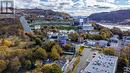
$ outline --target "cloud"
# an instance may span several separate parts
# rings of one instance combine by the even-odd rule
[[[17,8],[35,8],[37,7],[45,9],[51,9],[57,11],[61,11],[66,12],[72,15],[89,15],[93,13],[104,12],[114,11],[115,10],[126,9],[130,8],[130,4],[127,5],[120,5],[115,2],[120,0],[15,0],[15,4]],[[124,3],[122,2],[126,0],[124,0],[120,3]],[[128,2],[130,3],[130,0]]]

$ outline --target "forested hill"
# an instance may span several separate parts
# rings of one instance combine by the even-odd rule
[[[89,16],[88,18],[91,20],[99,22],[110,22],[114,23],[126,21],[126,20],[130,19],[130,9],[126,10],[122,10],[109,12],[96,13]],[[87,19],[86,18],[86,20],[87,20]]]
[[[45,17],[46,18],[50,18],[54,19],[58,18],[67,19],[72,18],[69,14],[62,12],[58,12],[51,10],[37,9],[16,9],[16,14],[17,12],[20,13],[31,14],[36,15],[40,15],[41,17],[41,15]]]

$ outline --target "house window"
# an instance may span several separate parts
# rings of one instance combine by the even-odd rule
[[[14,1],[12,0],[8,1],[5,0],[1,1],[0,2],[0,13],[3,14],[14,14]]]

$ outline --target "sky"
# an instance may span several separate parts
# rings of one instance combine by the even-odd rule
[[[78,16],[88,16],[94,13],[104,12],[117,11],[115,10],[129,9],[130,7],[130,0],[15,0],[15,4],[16,8],[38,8],[47,9],[51,9],[55,11],[65,12],[71,14],[69,15]]]

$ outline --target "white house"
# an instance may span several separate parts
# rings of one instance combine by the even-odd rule
[[[47,35],[48,33],[48,39],[49,37],[50,41],[58,40],[59,33],[48,32]]]

